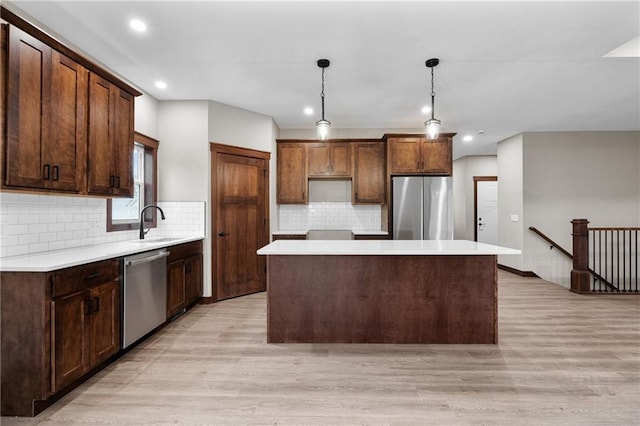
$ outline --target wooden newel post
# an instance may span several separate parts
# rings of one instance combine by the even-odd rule
[[[570,222],[573,224],[573,268],[571,272],[571,291],[579,293],[586,293],[591,291],[590,283],[591,279],[588,264],[588,225],[589,221],[586,219],[574,219]]]

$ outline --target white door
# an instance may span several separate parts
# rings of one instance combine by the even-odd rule
[[[477,221],[476,225],[477,229],[477,241],[479,242],[497,245],[498,241],[497,234],[497,221],[498,181],[477,181]]]

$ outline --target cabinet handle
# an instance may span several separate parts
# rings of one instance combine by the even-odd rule
[[[101,276],[102,274],[98,272],[99,273],[95,273],[87,276],[83,279],[86,281],[92,280],[97,278]]]
[[[85,301],[86,306],[85,315],[91,315],[92,311],[92,306],[91,299],[89,299]]]
[[[116,183],[115,186],[116,188],[120,188],[120,178],[121,177],[117,176],[115,178]]]
[[[98,297],[94,297],[93,299],[94,305],[92,309],[92,312],[99,312],[100,308],[100,298]]]
[[[53,166],[53,175],[52,180],[54,181],[58,181],[59,179],[59,166],[57,165],[55,166]]]
[[[45,164],[43,168],[43,179],[45,180],[49,180],[50,178],[50,166],[49,164]]]
[[[192,271],[191,263],[187,263],[185,266],[185,272],[187,273],[191,273]]]
[[[112,188],[116,187],[115,186],[115,176],[113,175],[111,175],[109,179],[109,186]]]
[[[418,161],[417,164],[416,168],[419,170],[421,169],[420,165],[420,161]]]

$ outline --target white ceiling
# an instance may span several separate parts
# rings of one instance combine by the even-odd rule
[[[332,60],[326,72],[326,116],[334,128],[419,129],[427,117],[420,110],[429,103],[429,71],[423,63],[430,57],[442,59],[435,69],[436,117],[442,120],[444,132],[458,132],[454,145],[454,156],[495,153],[497,142],[523,131],[557,131],[640,130],[640,58],[602,56],[640,34],[640,1],[456,2],[279,2],[261,1],[247,2],[183,1],[101,2],[27,2],[17,1],[8,5],[13,11],[21,10],[158,100],[208,99],[271,116],[281,129],[311,129],[319,118],[321,73],[315,62],[319,57]],[[130,17],[144,20],[149,28],[145,34],[136,34],[127,26]],[[169,87],[162,91],[153,86],[156,79],[165,80]],[[303,107],[314,107],[314,116],[304,116]],[[461,135],[474,134],[473,142],[463,142]]]

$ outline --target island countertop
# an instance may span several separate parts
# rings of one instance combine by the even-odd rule
[[[263,247],[257,251],[258,255],[350,255],[409,256],[413,255],[420,256],[451,255],[455,256],[464,255],[511,255],[522,254],[519,250],[465,240],[277,240]]]

